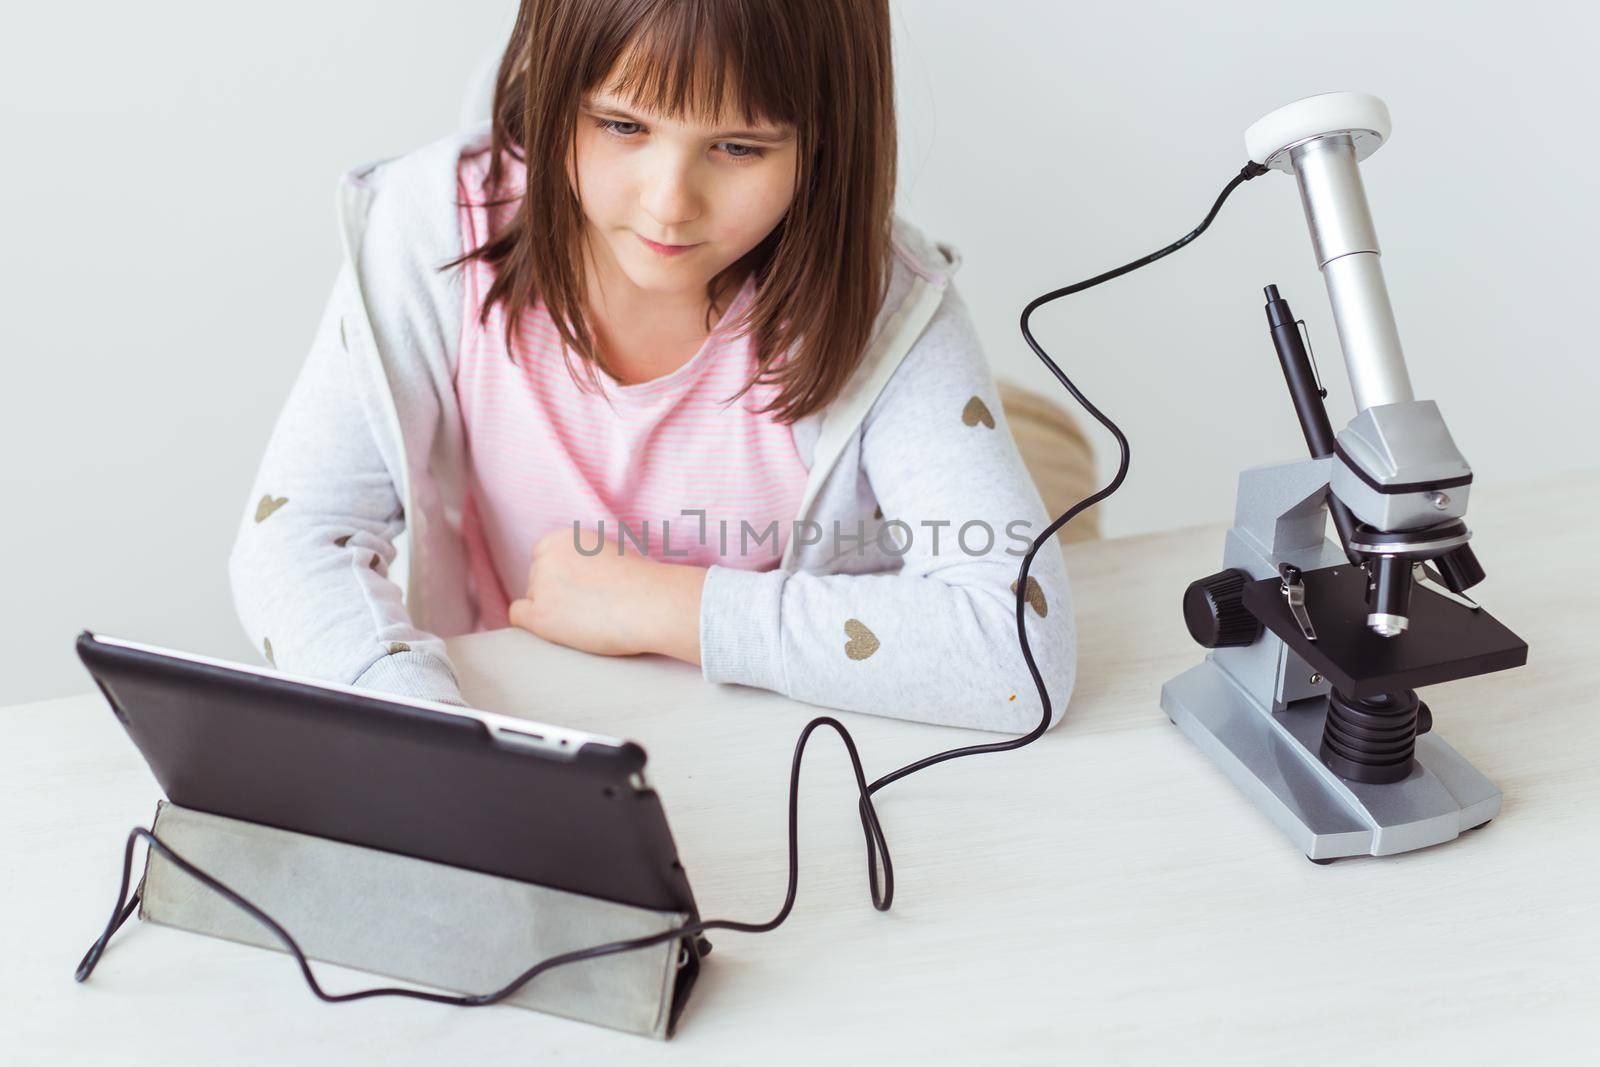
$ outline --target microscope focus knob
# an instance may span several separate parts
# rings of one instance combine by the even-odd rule
[[[1190,584],[1183,597],[1183,611],[1188,630],[1195,641],[1203,647],[1212,648],[1249,645],[1259,638],[1263,628],[1261,622],[1243,605],[1243,590],[1250,577],[1246,572],[1233,568],[1199,579]]]

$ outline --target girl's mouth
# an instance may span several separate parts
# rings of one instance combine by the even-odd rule
[[[700,244],[674,245],[668,245],[652,241],[636,233],[636,235],[647,248],[659,254],[667,256],[676,256],[696,248]]]

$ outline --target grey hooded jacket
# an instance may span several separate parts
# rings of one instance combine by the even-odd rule
[[[896,217],[892,279],[867,350],[842,395],[792,427],[797,449],[810,474],[780,566],[767,572],[710,566],[704,587],[699,631],[704,680],[762,687],[819,706],[1021,734],[1040,721],[1042,706],[1017,638],[1017,577],[1024,552],[1050,519],[1013,440],[968,312],[950,281],[961,256]],[[461,253],[455,178],[459,156],[489,143],[485,121],[404,155],[354,168],[339,181],[338,202],[344,258],[308,354],[273,429],[241,515],[228,570],[239,621],[268,662],[281,671],[429,699],[464,703],[442,639],[478,629],[461,528],[468,448],[452,384],[463,310],[461,271],[434,269]],[[1053,535],[1036,552],[1022,596],[1030,649],[1059,721],[1075,680],[1076,635],[1064,559]]]

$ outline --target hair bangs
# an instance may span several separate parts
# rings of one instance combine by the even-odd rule
[[[683,3],[648,4],[613,49],[599,49],[584,88],[612,92],[647,112],[720,124],[730,113],[738,113],[746,123],[797,124],[799,117],[795,90],[805,91],[811,81],[802,63],[789,70],[768,54],[757,59],[751,45],[756,36],[750,22],[750,10],[737,4],[691,0]]]

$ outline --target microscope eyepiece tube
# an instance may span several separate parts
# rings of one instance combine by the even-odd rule
[[[1289,153],[1318,264],[1323,274],[1357,409],[1414,400],[1414,396],[1380,263],[1380,251],[1350,134],[1340,133],[1313,138],[1292,148]]]

